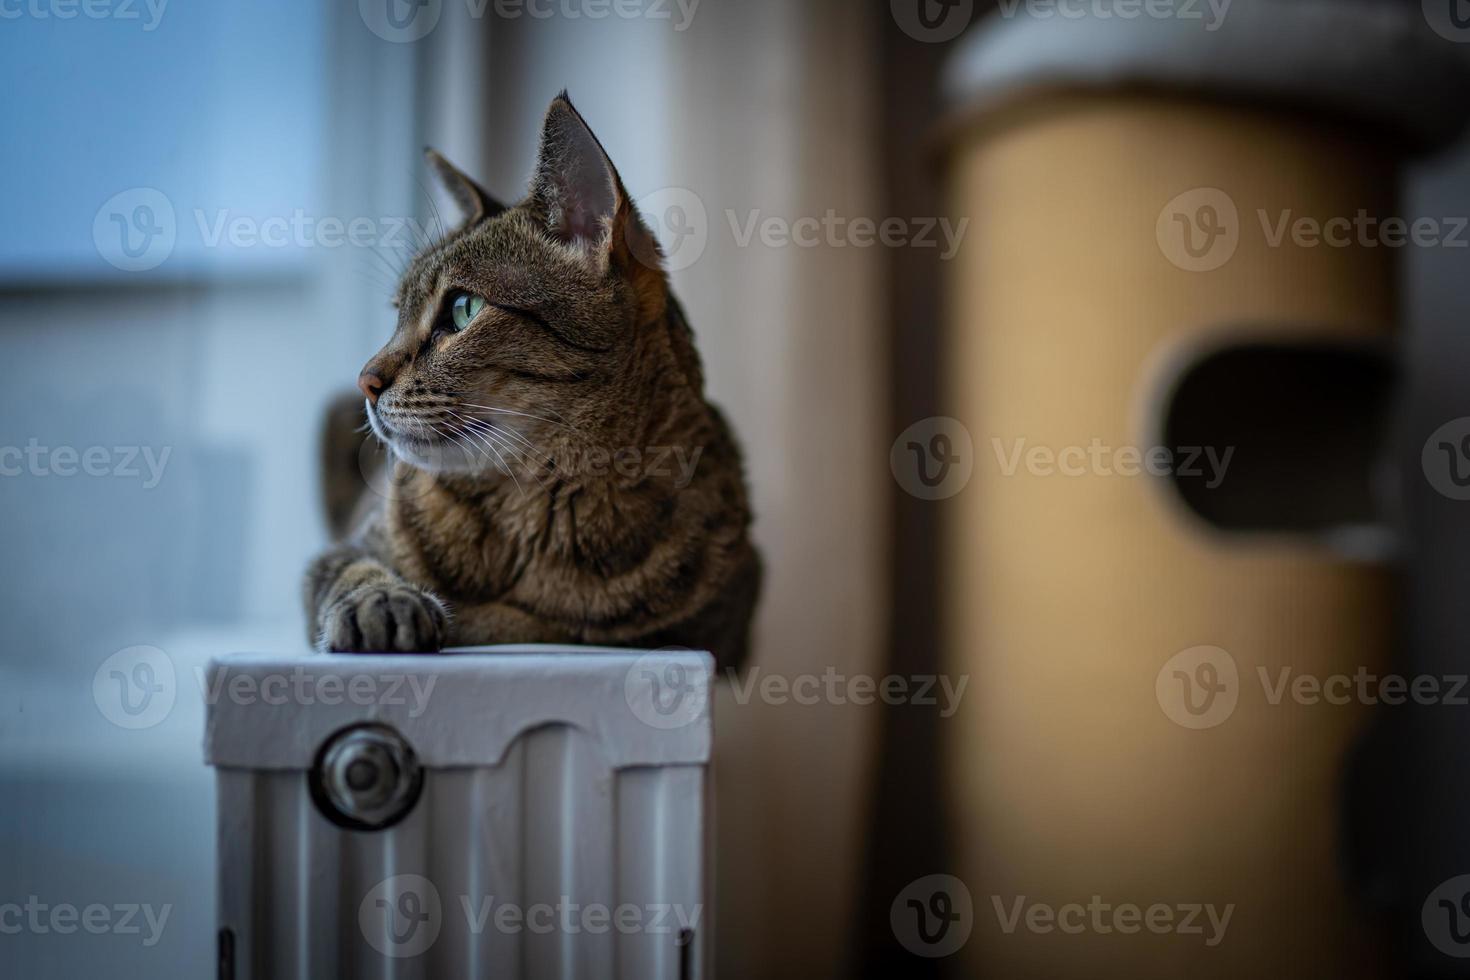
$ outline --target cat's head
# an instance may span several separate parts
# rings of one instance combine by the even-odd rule
[[[432,150],[426,152],[432,171],[462,213],[461,223],[412,259],[396,292],[397,326],[391,339],[365,366],[359,379],[374,431],[405,462],[435,472],[492,472],[573,431],[592,442],[618,438],[605,430],[630,426],[630,414],[648,410],[650,383],[699,385],[697,362],[667,322],[679,315],[669,296],[658,245],[645,226],[601,144],[563,92],[547,110],[537,165],[526,199],[507,208]]]

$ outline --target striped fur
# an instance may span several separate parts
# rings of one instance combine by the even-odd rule
[[[750,515],[739,449],[722,415],[704,399],[701,369],[689,327],[668,288],[655,241],[638,216],[607,156],[563,93],[548,110],[537,171],[526,201],[505,208],[431,150],[429,161],[466,219],[415,257],[398,287],[396,333],[365,368],[385,383],[369,413],[374,430],[393,448],[392,479],[364,481],[372,490],[355,502],[334,476],[329,511],[341,528],[354,505],[359,515],[349,531],[309,567],[304,594],[313,638],[323,651],[430,651],[447,645],[552,642],[709,649],[723,667],[737,665],[745,653],[761,568],[748,534]],[[493,303],[461,332],[443,333],[444,305],[457,289],[483,296]],[[364,458],[351,438],[323,456],[333,467]],[[351,411],[337,407],[333,431],[350,432]]]

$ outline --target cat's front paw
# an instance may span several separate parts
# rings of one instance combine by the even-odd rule
[[[435,652],[441,649],[447,637],[449,620],[447,609],[437,597],[414,587],[402,584],[382,585],[364,586],[349,592],[325,611],[320,647],[327,652]]]

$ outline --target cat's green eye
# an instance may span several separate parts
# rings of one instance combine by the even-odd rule
[[[461,292],[454,297],[451,307],[451,317],[456,329],[461,330],[467,327],[486,305],[487,301],[481,296]]]

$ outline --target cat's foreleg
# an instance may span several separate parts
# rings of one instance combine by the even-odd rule
[[[522,609],[501,602],[490,602],[457,607],[450,630],[451,641],[454,646],[535,643],[564,643],[577,642],[577,638],[567,627],[539,617]]]

